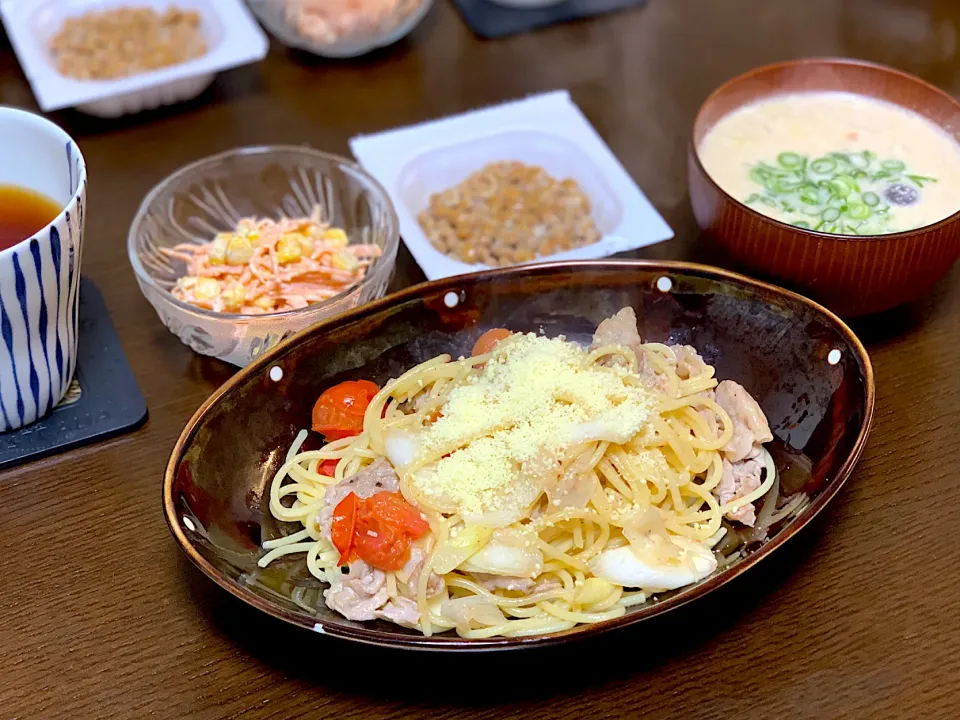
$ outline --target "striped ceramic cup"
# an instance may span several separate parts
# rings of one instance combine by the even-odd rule
[[[56,125],[38,116],[16,109],[0,107],[0,184],[18,186],[36,191],[52,199],[63,208],[57,218],[33,236],[0,252],[0,431],[15,429],[32,422],[50,412],[63,397],[76,369],[79,289],[86,188],[86,166],[75,142]]]

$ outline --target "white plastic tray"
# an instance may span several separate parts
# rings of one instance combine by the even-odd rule
[[[0,16],[19,60],[42,110],[46,112],[71,107],[102,117],[113,117],[187,100],[197,96],[211,84],[217,72],[264,59],[268,49],[268,40],[240,0],[137,0],[136,4],[128,0],[0,0]],[[94,10],[128,7],[134,4],[162,11],[171,5],[200,13],[208,50],[203,56],[174,66],[115,80],[77,80],[59,75],[48,48],[50,39],[58,32],[66,18]]]
[[[596,243],[533,261],[601,258],[670,239],[674,234],[565,91],[559,91],[428,123],[350,140],[351,149],[361,164],[385,186],[398,212],[402,238],[429,280],[481,270],[487,265],[463,263],[436,250],[421,230],[416,216],[428,206],[430,195],[455,185],[490,162],[517,161],[540,166],[556,178],[574,178],[590,198],[597,227],[604,237]]]

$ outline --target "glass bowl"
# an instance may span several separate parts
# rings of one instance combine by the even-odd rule
[[[326,58],[352,58],[395,43],[410,33],[422,20],[434,4],[434,0],[409,0],[400,3],[400,11],[383,22],[375,34],[366,34],[345,38],[332,43],[323,43],[305,36],[291,25],[285,15],[286,0],[247,0],[248,6],[261,23],[286,46],[303,50]],[[408,9],[414,2],[419,2],[413,10]]]
[[[314,323],[383,296],[393,273],[399,241],[398,218],[389,197],[379,183],[352,161],[305,147],[275,146],[236,149],[207,158],[180,169],[155,187],[144,199],[128,233],[128,254],[140,287],[166,327],[195,351],[243,367],[287,336]],[[320,205],[324,219],[346,231],[351,244],[376,244],[383,251],[361,282],[328,300],[301,309],[258,315],[224,313],[201,309],[176,299],[169,291],[185,272],[184,263],[170,259],[159,250],[186,242],[197,243],[208,242],[219,232],[232,230],[240,219],[251,216],[275,218],[308,216],[315,205]]]

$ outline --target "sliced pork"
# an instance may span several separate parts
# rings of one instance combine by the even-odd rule
[[[641,348],[642,341],[638,331],[636,314],[631,307],[625,307],[613,316],[601,322],[594,335],[591,348],[594,349],[605,346],[616,345],[627,347],[637,353],[638,359],[642,359]]]
[[[703,374],[709,367],[693,346],[681,345],[678,346],[671,346],[677,361],[676,371],[678,376],[681,380],[686,380]]]
[[[386,577],[383,572],[372,567],[360,559],[349,564],[348,574],[330,578],[331,586],[323,592],[326,605],[350,620],[359,621],[373,620],[378,617],[377,613],[390,599],[386,584]]]
[[[721,506],[747,495],[761,486],[764,464],[760,458],[750,458],[734,463],[724,460],[722,479],[715,491]],[[752,528],[756,521],[755,508],[752,502],[725,514],[728,519],[736,521]]]
[[[667,389],[667,382],[665,377],[656,373],[646,362],[642,348],[642,340],[638,330],[636,314],[630,306],[623,308],[613,316],[601,322],[596,331],[590,349],[613,345],[623,346],[633,351],[636,356],[638,365],[638,373],[646,386],[656,392],[665,393]]]
[[[381,610],[376,611],[376,616],[402,626],[416,628],[420,618],[419,610],[416,601],[406,597],[396,597],[389,600]]]
[[[725,460],[734,463],[756,455],[763,444],[774,440],[767,419],[758,404],[740,384],[726,379],[716,387],[716,401],[729,415],[733,423],[733,436],[722,449]]]
[[[418,545],[412,545],[410,552],[410,557],[400,574],[405,576],[409,579],[402,586],[403,593],[410,597],[416,597],[420,575],[426,559],[426,552]],[[433,597],[440,594],[446,588],[442,577],[431,571],[427,584],[426,597]]]

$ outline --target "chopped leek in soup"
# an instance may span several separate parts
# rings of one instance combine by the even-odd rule
[[[785,223],[823,232],[853,235],[876,235],[913,229],[939,221],[960,209],[960,144],[934,124],[915,113],[883,101],[846,93],[805,93],[779,96],[742,107],[721,119],[706,135],[697,150],[706,170],[722,189],[756,210]]]

